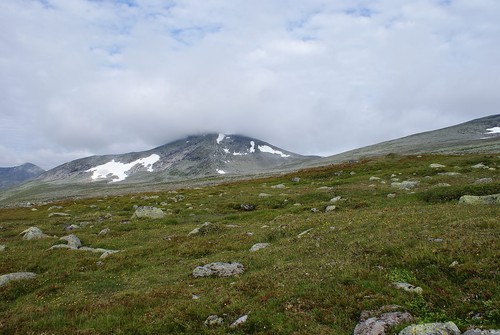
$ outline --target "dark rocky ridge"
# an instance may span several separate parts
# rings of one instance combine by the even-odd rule
[[[36,177],[46,171],[41,168],[31,163],[27,163],[22,165],[14,167],[8,167],[0,168],[0,189],[7,188],[19,184],[28,180]]]

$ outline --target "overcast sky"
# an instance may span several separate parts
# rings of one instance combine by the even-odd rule
[[[0,0],[0,166],[13,166],[29,161],[47,169],[71,160],[91,155],[146,150],[192,134],[219,132],[248,135],[300,154],[330,155],[358,147],[419,132],[440,128],[500,112],[500,0],[490,0],[194,0]]]

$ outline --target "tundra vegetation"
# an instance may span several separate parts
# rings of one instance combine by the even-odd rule
[[[408,156],[389,155],[385,157],[304,170],[283,175],[165,191],[60,201],[0,210],[0,263],[0,275],[23,272],[36,273],[34,278],[11,281],[0,287],[0,334],[352,334],[362,311],[397,304],[413,315],[417,323],[453,321],[463,332],[472,326],[484,329],[500,328],[500,207],[496,204],[461,204],[458,199],[464,195],[488,195],[500,193],[500,159],[498,155]],[[216,262],[240,263],[245,271],[235,275],[194,277],[193,269]],[[120,251],[105,256],[79,248],[49,248],[67,242],[58,238],[75,234],[86,247]],[[150,206],[161,209],[165,214],[162,218],[132,217],[139,206]],[[27,240],[19,234],[30,227],[37,227],[49,237]],[[418,293],[397,289],[394,282],[404,282],[421,289]],[[389,332],[396,335],[407,323],[395,327]],[[249,251],[257,243],[266,243],[265,248]],[[69,216],[49,215],[55,211]]]

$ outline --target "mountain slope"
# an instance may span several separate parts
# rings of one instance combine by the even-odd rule
[[[420,133],[401,138],[380,143],[342,153],[324,158],[314,164],[325,164],[358,159],[364,157],[372,157],[381,156],[393,153],[403,155],[421,154],[425,153],[444,154],[487,153],[500,153],[500,114],[490,116],[466,122],[461,124],[427,132]]]
[[[16,185],[28,180],[36,177],[46,171],[35,165],[30,163],[27,163],[19,166],[13,167],[0,168],[0,189],[2,189]]]
[[[85,183],[103,181],[107,183],[140,182],[151,180],[164,181],[173,181],[183,179],[194,179],[225,174],[232,175],[246,175],[265,171],[280,170],[292,165],[319,158],[302,156],[278,148],[260,140],[238,135],[209,134],[200,136],[193,136],[158,147],[148,151],[116,155],[94,156],[80,159],[67,163],[48,171],[37,178],[40,181],[52,181],[60,183]]]

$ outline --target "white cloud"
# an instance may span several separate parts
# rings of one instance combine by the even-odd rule
[[[359,146],[457,123],[499,112],[500,66],[500,24],[497,20],[500,4],[497,0],[464,1],[411,0],[403,3],[394,0],[366,1],[264,1],[242,2],[218,0],[196,1],[121,1],[55,0],[35,1],[4,0],[0,4],[0,89],[2,131],[0,135],[3,151],[9,152],[0,163],[13,166],[25,159],[49,168],[81,154],[116,153],[147,149],[190,134],[208,131],[244,134],[260,138],[288,150],[304,154],[331,154]]]

